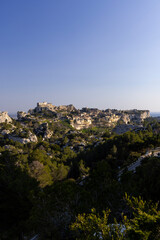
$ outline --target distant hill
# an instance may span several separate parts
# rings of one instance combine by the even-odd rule
[[[152,117],[156,117],[160,116],[160,112],[151,112],[150,115]]]

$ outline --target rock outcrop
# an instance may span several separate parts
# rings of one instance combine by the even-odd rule
[[[91,127],[90,126],[92,123],[91,118],[81,117],[74,117],[71,121],[70,119],[70,123],[72,127],[78,130],[85,128]]]
[[[38,141],[37,136],[29,131],[29,135],[28,138],[24,138],[12,135],[9,134],[8,137],[10,140],[16,141],[21,143],[24,144],[31,142],[37,142]]]
[[[149,117],[150,117],[150,112],[147,110],[141,110],[133,109],[135,110],[121,111],[120,110],[121,118],[126,124],[132,122],[138,124],[142,123],[144,120],[145,119]]]
[[[17,114],[17,119],[20,120],[21,120],[27,116],[27,113],[22,111],[18,111]]]
[[[49,130],[48,125],[48,123],[42,123],[35,131],[36,135],[40,136],[40,134],[43,138],[43,140],[50,139],[53,134],[53,131]]]
[[[100,110],[96,108],[88,108],[86,107],[81,109],[77,109],[72,105],[66,105],[56,106],[50,103],[44,102],[40,103],[40,101],[35,108],[29,110],[30,116],[30,118],[36,116],[41,117],[41,115],[44,117],[48,118],[52,118],[54,122],[59,121],[68,120],[73,128],[80,130],[84,128],[88,128],[92,126],[94,127],[98,127],[102,128],[105,127],[109,127],[114,128],[115,126],[120,124],[141,125],[144,120],[150,116],[150,112],[147,110],[139,110],[135,109],[131,110],[122,110],[112,109]],[[18,119],[23,119],[26,115],[27,114],[23,112],[19,112],[19,116]],[[46,130],[46,135],[45,133],[44,138],[50,138],[51,134],[50,130]],[[45,126],[40,126],[43,128],[45,129]]]
[[[0,123],[4,123],[5,122],[9,123],[12,122],[12,119],[9,117],[8,112],[0,112]]]

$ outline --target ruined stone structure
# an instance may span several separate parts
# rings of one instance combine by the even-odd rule
[[[41,112],[43,110],[49,110],[54,111],[55,107],[55,106],[50,103],[45,102],[41,103],[39,102],[38,101],[37,106],[35,109],[36,112]]]
[[[35,109],[31,109],[30,108],[29,113],[33,114],[31,113],[36,112],[42,112],[44,110],[56,112],[56,111],[60,111],[64,112],[62,111],[66,112],[64,111],[68,112],[75,111],[76,109],[72,104],[68,105],[66,105],[56,106],[50,103],[44,102],[40,103],[39,101],[37,104],[37,107]]]

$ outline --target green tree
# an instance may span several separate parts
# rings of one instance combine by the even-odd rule
[[[160,239],[160,211],[158,211],[158,203],[155,204],[151,202],[143,201],[141,197],[138,198],[134,197],[130,198],[126,193],[125,198],[127,205],[132,209],[133,213],[133,218],[129,220],[128,220],[126,216],[124,216],[124,224],[126,228],[126,239],[135,240],[135,239],[140,240],[156,240]]]
[[[83,213],[84,214],[79,214],[75,222],[71,226],[71,230],[76,232],[76,239],[79,240],[97,240],[101,239],[108,240],[120,240],[124,239],[124,237],[122,231],[121,231],[123,226],[122,225],[118,225],[116,221],[115,222],[114,224],[109,224],[108,221],[110,210],[103,211],[103,216],[100,216],[98,213],[97,214],[95,209],[93,209],[92,208],[91,213],[87,214]]]
[[[88,175],[89,171],[89,167],[85,167],[84,161],[81,159],[79,163],[79,169],[81,177],[84,176]]]
[[[91,213],[86,214],[84,213],[78,215],[75,222],[71,226],[71,230],[75,232],[76,239],[79,240],[85,239],[88,240],[120,240],[160,240],[160,211],[158,211],[158,203],[155,204],[151,202],[143,201],[141,197],[138,198],[134,197],[129,197],[126,193],[125,198],[127,205],[131,208],[131,212],[133,217],[129,220],[126,216],[122,214],[123,219],[122,222],[117,223],[116,219],[113,224],[109,224],[108,220],[110,212],[110,210],[103,211],[103,216],[101,216],[97,213],[95,209],[92,209]]]

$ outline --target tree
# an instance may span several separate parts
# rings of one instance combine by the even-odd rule
[[[87,176],[89,172],[89,167],[85,167],[84,161],[81,159],[79,163],[79,168],[80,174],[83,178],[83,176]]]
[[[134,197],[129,197],[126,193],[125,200],[127,204],[131,209],[131,211],[133,218],[129,219],[124,215],[122,213],[123,220],[119,223],[115,220],[113,224],[109,224],[108,219],[109,218],[110,210],[103,211],[103,217],[97,214],[95,209],[91,209],[91,213],[86,214],[84,213],[78,215],[75,222],[71,226],[71,230],[75,231],[77,240],[87,239],[86,240],[125,240],[156,240],[160,239],[160,211],[158,211],[158,203],[155,204],[150,201],[143,201],[141,197],[138,198]]]
[[[37,181],[29,176],[25,170],[23,170],[15,164],[15,158],[9,152],[5,152],[0,158],[0,216],[0,239],[21,239],[22,233],[28,234],[28,225],[29,219],[31,215],[31,211],[33,207],[33,203],[32,202],[36,194],[39,190]],[[29,231],[34,231],[31,225]]]
[[[101,239],[110,240],[120,240],[124,239],[124,237],[122,231],[122,225],[118,225],[116,221],[115,224],[109,224],[108,221],[110,210],[103,211],[103,215],[102,217],[98,214],[97,214],[95,209],[93,209],[92,208],[91,213],[87,214],[83,213],[84,214],[79,214],[75,222],[71,226],[71,230],[75,231],[77,235],[78,238],[75,239],[80,240],[97,240]]]
[[[155,204],[150,201],[149,202],[145,201],[143,201],[141,197],[138,198],[134,197],[130,198],[126,193],[125,198],[127,205],[132,209],[133,213],[133,218],[129,220],[128,220],[126,216],[124,216],[124,224],[126,228],[126,239],[135,240],[135,239],[140,240],[156,240],[160,239],[160,211],[158,211],[158,203]]]

